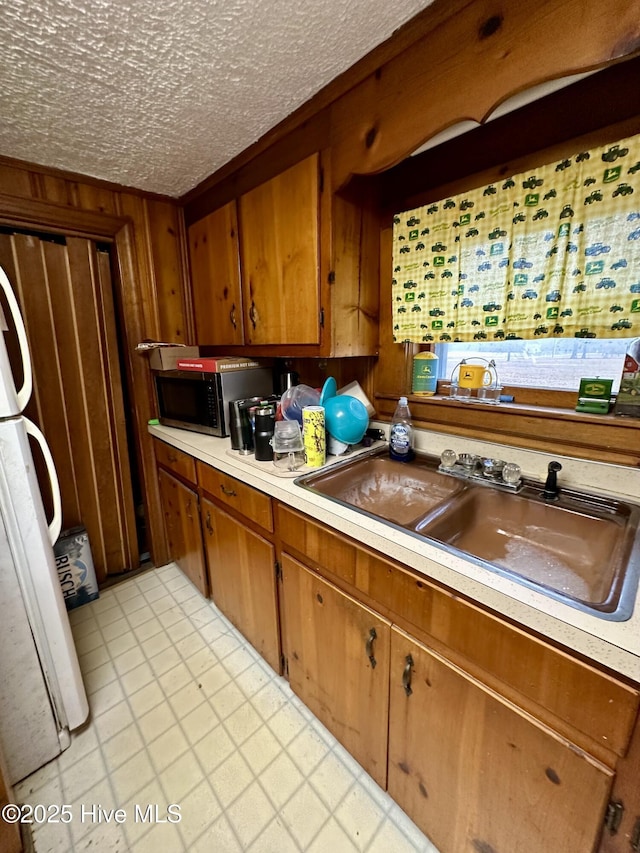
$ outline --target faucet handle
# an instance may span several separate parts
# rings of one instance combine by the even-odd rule
[[[510,485],[516,485],[520,482],[521,476],[521,468],[517,463],[507,462],[502,469],[502,478],[504,482]]]

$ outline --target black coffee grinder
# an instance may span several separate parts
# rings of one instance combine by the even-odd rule
[[[300,384],[299,374],[295,371],[291,369],[291,362],[281,359],[277,359],[274,368],[274,385],[275,393],[281,396],[292,387]]]

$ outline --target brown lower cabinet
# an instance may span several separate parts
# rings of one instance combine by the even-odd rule
[[[198,493],[162,468],[158,472],[161,498],[170,556],[205,597],[209,594],[201,538]]]
[[[530,853],[553,851],[583,853],[594,850],[600,835],[614,772],[410,636],[394,627],[391,632],[391,672],[389,722],[389,793],[443,853],[450,851],[520,851]]]
[[[625,763],[638,712],[638,689],[498,618],[288,507],[278,505],[276,528],[282,539],[284,637],[291,687],[443,853],[548,853],[580,853],[630,849],[629,840],[605,827],[610,820],[616,770]],[[634,785],[627,783],[620,799],[638,809]]]
[[[287,671],[292,689],[356,759],[444,853],[620,853],[639,848],[640,828],[640,735],[638,686],[595,666],[463,598],[239,481],[162,443],[155,442],[168,537],[175,560],[206,596],[210,585],[212,599],[277,672]]]
[[[288,669],[291,688],[358,761],[382,788],[386,788],[389,664],[391,623],[310,571],[287,554],[283,554],[282,563],[288,646]]]
[[[275,564],[275,550],[272,543],[208,499],[202,497],[202,514],[211,596],[218,607],[274,669],[279,673],[281,668]]]
[[[210,596],[221,611],[279,674],[282,670],[276,551],[273,541],[274,521],[271,497],[159,440],[155,440],[154,445],[166,533],[171,557],[204,596]]]
[[[614,772],[371,610],[286,555],[282,555],[290,683],[294,691],[379,784],[390,794],[443,853],[490,851],[559,851],[591,852],[599,838]]]

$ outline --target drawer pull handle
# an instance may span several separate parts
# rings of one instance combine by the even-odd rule
[[[230,489],[226,488],[222,483],[220,487],[222,491],[226,496],[235,497],[237,496],[236,492],[232,489]]]
[[[406,695],[409,696],[412,694],[411,680],[412,676],[413,659],[410,654],[405,657],[405,665],[402,678],[403,687]]]
[[[232,324],[234,331],[237,327],[236,314],[236,308],[235,303],[234,303],[231,308],[229,316],[230,318],[231,326]]]
[[[377,662],[374,655],[373,646],[374,642],[377,638],[377,634],[375,628],[373,627],[369,630],[369,634],[366,643],[366,653],[369,660],[372,668],[375,668]]]
[[[167,458],[170,463],[174,463],[178,462],[178,457],[170,452],[167,454]]]
[[[210,511],[207,511],[206,517],[206,521],[205,525],[209,535],[213,535],[214,532],[213,527],[211,521],[211,515]]]

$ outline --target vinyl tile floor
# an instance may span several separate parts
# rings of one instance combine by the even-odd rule
[[[173,563],[125,581],[102,592],[100,598],[69,613],[91,708],[90,723],[73,735],[70,747],[54,760],[14,787],[18,802],[45,805],[69,805],[61,823],[33,823],[32,830],[36,853],[86,852],[141,853],[296,853],[301,850],[316,853],[411,853],[438,853],[431,843],[292,693],[286,680],[276,674],[209,600],[205,600]]]

